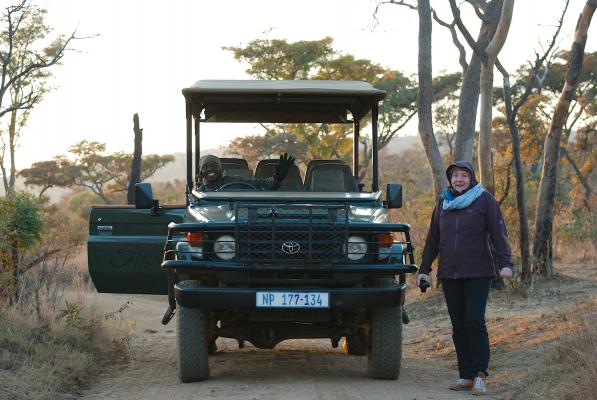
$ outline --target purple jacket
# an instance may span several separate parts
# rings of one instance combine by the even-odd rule
[[[496,250],[499,269],[506,267],[513,268],[513,263],[505,225],[499,206],[494,198],[490,193],[485,191],[467,207],[462,209],[443,210],[442,206],[443,198],[439,201],[433,212],[429,230],[425,243],[420,269],[420,273],[430,274],[432,261],[439,255],[438,277],[449,279],[495,277],[487,240],[491,240]],[[447,168],[448,181],[450,169],[455,166],[469,170],[472,175],[472,187],[477,183],[472,165],[467,162],[460,161]]]

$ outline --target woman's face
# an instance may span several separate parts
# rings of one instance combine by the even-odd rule
[[[455,169],[452,173],[450,182],[452,187],[458,194],[462,193],[470,187],[471,182],[471,178],[469,172],[465,170],[461,169]]]

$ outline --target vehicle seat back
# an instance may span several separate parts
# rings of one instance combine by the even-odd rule
[[[245,179],[252,179],[254,178],[253,173],[253,171],[249,169],[241,169],[231,168],[229,169],[224,169],[223,174],[225,176],[237,176],[241,177]]]
[[[328,159],[313,159],[315,160],[310,160],[307,165],[306,174],[305,172],[306,181],[308,177],[311,173],[312,168],[317,165],[328,164],[336,164],[347,165],[345,161],[337,159],[330,160]]]
[[[248,163],[245,159],[239,158],[230,158],[222,157],[220,159],[222,166],[223,169],[249,169]]]
[[[358,186],[352,174],[351,168],[347,164],[331,163],[312,166],[310,174],[306,179],[305,184],[306,190],[316,192],[358,192]]]
[[[288,174],[282,182],[280,188],[277,190],[284,191],[303,191],[303,182],[298,168],[294,163],[289,169]],[[279,162],[279,159],[268,159],[266,160],[261,160],[257,165],[255,173],[255,178],[260,179],[265,179],[274,175],[277,166]]]

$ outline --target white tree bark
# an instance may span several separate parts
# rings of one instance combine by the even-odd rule
[[[506,40],[512,18],[514,2],[514,0],[504,0],[503,2],[501,14],[495,34],[485,50],[486,58],[481,67],[480,86],[480,131],[478,151],[479,159],[479,167],[481,182],[488,192],[494,193],[493,164],[492,155],[491,151],[492,147],[491,135],[492,131],[492,107],[493,71],[497,57]]]
[[[417,101],[418,115],[419,121],[418,128],[420,137],[432,172],[435,198],[439,198],[445,185],[444,165],[433,130],[432,113],[433,90],[432,83],[431,56],[431,35],[432,29],[431,12],[429,0],[418,0],[419,28],[419,43],[418,70],[419,88]]]

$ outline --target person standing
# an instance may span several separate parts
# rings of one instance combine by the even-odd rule
[[[441,282],[452,326],[452,336],[457,355],[459,379],[449,387],[453,390],[470,390],[474,395],[486,392],[484,378],[488,376],[488,366],[490,357],[489,340],[485,320],[485,311],[491,280],[496,277],[491,260],[488,239],[494,244],[501,277],[512,277],[513,262],[504,220],[495,198],[477,182],[472,164],[466,161],[458,161],[447,168],[446,173],[449,184],[433,212],[430,225],[423,252],[419,273],[416,280],[417,286],[428,283],[432,263],[439,254],[439,263],[437,275]]]

